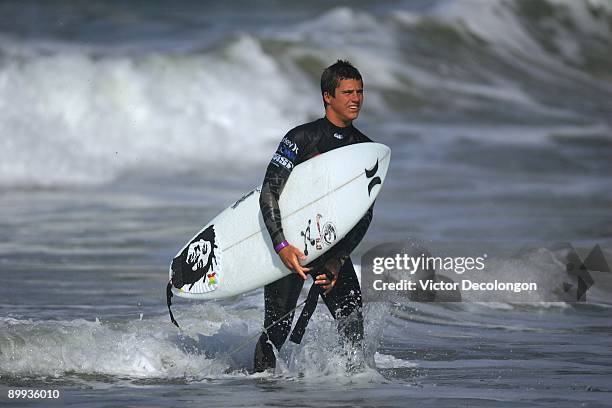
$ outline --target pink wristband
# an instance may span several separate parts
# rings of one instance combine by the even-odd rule
[[[284,248],[290,245],[289,244],[286,240],[285,240],[274,247],[274,248],[277,254],[278,253]]]

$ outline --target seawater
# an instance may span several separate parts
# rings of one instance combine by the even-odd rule
[[[584,246],[601,245],[609,259],[612,234],[610,174],[612,170],[610,19],[612,6],[608,1],[552,1],[340,2],[333,6],[324,2],[262,3],[252,8],[205,2],[175,7],[161,2],[133,3],[3,2],[0,6],[0,324],[0,399],[13,405],[26,403],[7,400],[8,389],[60,389],[60,400],[30,401],[30,405],[114,405],[305,406],[340,405],[363,406],[609,406],[611,402],[610,288],[594,286],[583,303],[512,303],[496,301],[430,304],[405,301],[366,304],[366,345],[362,356],[338,346],[335,323],[320,306],[301,346],[286,344],[276,373],[251,374],[253,344],[227,354],[258,333],[264,316],[262,290],[219,302],[193,302],[175,298],[174,310],[182,331],[170,324],[164,294],[169,261],[183,243],[215,215],[260,182],[277,143],[288,129],[323,114],[317,82],[320,69],[340,57],[351,59],[364,75],[366,91],[363,113],[356,124],[366,135],[393,148],[392,162],[384,189],[377,201],[372,227],[355,254],[356,263],[366,250],[383,242],[416,238],[423,241],[486,241],[518,246],[524,243],[565,241]],[[497,264],[495,279],[512,282],[524,277],[563,276],[565,268],[543,246],[528,262],[510,260]],[[365,369],[355,374],[348,366],[365,361]]]

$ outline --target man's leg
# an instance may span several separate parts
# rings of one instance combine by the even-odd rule
[[[356,345],[361,343],[364,334],[362,308],[362,298],[361,291],[354,267],[350,258],[344,264],[341,269],[337,283],[330,293],[322,296],[325,303],[334,318],[339,320],[339,330],[345,339]]]
[[[264,291],[265,310],[264,327],[267,327],[278,320],[296,306],[304,281],[299,275],[293,273],[289,275],[265,286]],[[271,345],[268,341],[272,343],[278,351],[284,343],[290,331],[294,313],[292,312],[261,335],[255,349],[254,364],[254,372],[260,372],[276,366],[276,359]]]

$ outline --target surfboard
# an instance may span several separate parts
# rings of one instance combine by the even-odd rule
[[[289,243],[301,249],[306,256],[305,265],[322,255],[343,238],[365,214],[376,198],[385,180],[390,160],[390,148],[380,143],[360,143],[336,149],[307,160],[294,168],[279,199],[284,234]],[[200,299],[218,299],[238,295],[263,286],[294,272],[287,269],[275,252],[260,210],[259,201],[261,187],[256,187],[242,196],[202,228],[177,254],[172,261],[169,272],[173,293],[181,297]]]

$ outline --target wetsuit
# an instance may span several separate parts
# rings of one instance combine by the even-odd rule
[[[352,125],[343,128],[335,126],[325,117],[297,127],[288,132],[279,145],[277,150],[267,168],[260,197],[260,205],[266,227],[275,247],[285,240],[278,201],[291,172],[295,166],[319,154],[341,147],[356,143],[371,142],[371,140]],[[372,219],[372,206],[354,228],[324,255],[307,266],[312,268],[311,275],[316,276],[321,273],[327,260],[337,258],[341,263],[340,274],[335,286],[328,295],[322,295],[324,301],[334,318],[340,319],[339,329],[344,338],[357,344],[363,339],[363,326],[361,292],[352,262],[349,256],[364,236]],[[264,287],[265,307],[264,327],[269,326],[295,307],[305,280],[297,274],[293,273]],[[254,371],[260,371],[274,367],[276,362],[270,340],[278,350],[283,345],[290,331],[294,313],[292,313],[260,336],[255,352],[254,363]]]

